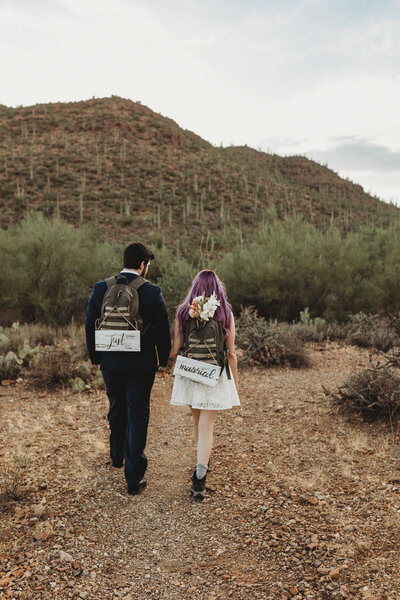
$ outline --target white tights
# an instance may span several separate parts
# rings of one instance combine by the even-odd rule
[[[218,410],[209,410],[197,409],[191,408],[194,422],[195,439],[197,446],[197,464],[199,464],[207,466],[209,462],[213,443],[213,434],[214,424],[218,415]]]

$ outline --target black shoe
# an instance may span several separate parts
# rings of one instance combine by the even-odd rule
[[[115,468],[121,468],[123,465],[123,459],[119,460],[112,460],[112,466]]]
[[[193,496],[193,498],[201,500],[204,499],[206,492],[205,484],[206,478],[206,474],[202,479],[198,479],[196,475],[196,471],[195,471],[192,477],[192,483],[191,492]]]
[[[136,495],[138,494],[146,487],[147,483],[146,479],[143,477],[141,481],[135,486],[131,487],[128,487],[128,494],[131,495]]]

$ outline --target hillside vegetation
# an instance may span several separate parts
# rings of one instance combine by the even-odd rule
[[[0,183],[1,227],[17,221],[29,210],[39,210],[46,216],[59,215],[72,224],[93,223],[110,239],[126,241],[139,237],[149,242],[177,243],[186,251],[210,232],[216,250],[230,248],[232,232],[242,240],[265,216],[266,210],[273,207],[279,219],[300,214],[323,230],[334,223],[344,232],[360,224],[386,226],[399,216],[399,209],[365,193],[361,187],[341,178],[328,168],[300,156],[283,158],[244,147],[217,148],[143,105],[116,97],[69,103],[46,104],[19,108],[0,107]]]
[[[165,244],[155,249],[156,259],[150,265],[149,278],[161,286],[172,317],[197,271],[202,268],[215,268],[225,283],[235,314],[239,314],[242,307],[252,305],[265,317],[288,321],[299,320],[301,311],[308,307],[310,318],[321,317],[329,321],[346,321],[357,312],[394,314],[400,311],[400,222],[381,230],[363,226],[357,231],[350,231],[344,239],[339,229],[333,225],[325,233],[298,217],[288,217],[280,221],[272,214],[268,213],[264,224],[257,226],[247,241],[231,239],[231,247],[218,256],[207,239],[201,248],[195,248],[186,256]],[[67,324],[72,318],[81,319],[94,282],[117,272],[121,265],[122,243],[108,243],[92,226],[75,227],[61,219],[48,219],[33,210],[29,215],[0,233],[0,325],[15,320],[43,322],[57,326]]]

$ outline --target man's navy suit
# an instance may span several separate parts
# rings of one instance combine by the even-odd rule
[[[111,432],[110,439],[110,456],[115,465],[121,464],[125,457],[125,476],[129,489],[137,486],[143,477],[147,467],[147,459],[144,453],[150,409],[150,395],[157,367],[157,352],[159,366],[166,366],[171,346],[170,329],[167,310],[160,287],[147,282],[138,289],[139,303],[139,313],[143,320],[143,328],[144,332],[141,336],[141,352],[95,352],[95,322],[100,317],[103,298],[107,289],[105,281],[96,282],[88,303],[85,324],[87,349],[92,362],[100,365],[110,403],[108,418]],[[131,272],[124,272],[116,277],[123,275],[130,281],[139,275]]]

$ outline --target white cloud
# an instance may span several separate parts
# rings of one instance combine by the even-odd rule
[[[354,136],[352,137],[336,138],[332,140],[332,145],[330,149],[326,150],[310,150],[310,154],[316,159],[321,161],[334,162],[338,168],[356,170],[360,172],[365,171],[380,171],[388,173],[396,171],[400,171],[400,152],[394,152],[388,148]]]

